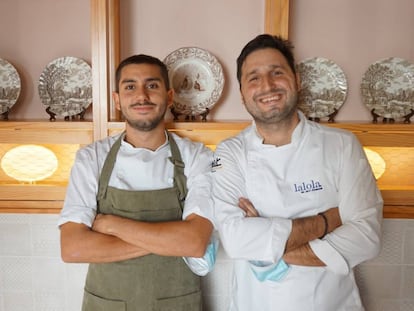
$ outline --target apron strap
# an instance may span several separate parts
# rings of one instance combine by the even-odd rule
[[[115,164],[118,151],[121,145],[121,143],[125,135],[124,131],[120,136],[115,142],[111,148],[107,156],[102,169],[99,180],[98,185],[98,191],[97,196],[98,208],[99,210],[99,201],[105,197],[106,196],[106,192],[108,187],[111,174]]]
[[[181,206],[182,210],[184,208],[183,203],[186,197],[188,191],[187,186],[187,178],[184,173],[184,169],[185,165],[181,158],[181,154],[177,145],[172,135],[167,131],[172,156],[168,159],[174,164],[174,186],[178,189]]]
[[[171,152],[172,156],[168,159],[174,164],[174,187],[176,187],[178,191],[179,198],[182,210],[184,208],[183,203],[186,197],[188,191],[186,181],[187,183],[187,179],[184,173],[184,169],[185,165],[181,158],[181,154],[172,135],[167,131]],[[121,143],[125,135],[124,131],[115,142],[111,148],[104,163],[100,176],[98,184],[97,203],[98,201],[98,213],[99,211],[99,201],[105,197],[106,193],[109,183],[110,177],[116,161],[117,154],[121,145]]]

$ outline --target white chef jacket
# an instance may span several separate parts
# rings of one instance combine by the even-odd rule
[[[70,221],[91,226],[96,215],[97,204],[98,180],[109,150],[120,135],[116,135],[93,143],[78,150],[71,172],[64,205],[57,225]],[[166,134],[166,142],[155,151],[143,148],[136,148],[123,140],[120,147],[112,174],[108,186],[126,190],[154,190],[173,187],[174,167],[172,162],[168,159],[171,155],[168,139]],[[181,154],[182,159],[185,165],[184,172],[187,178],[188,193],[185,202],[183,214],[183,219],[193,213],[212,220],[211,177],[211,172],[212,151],[200,143],[193,142],[172,133]]]
[[[379,253],[383,202],[364,152],[354,135],[342,130],[326,127],[308,120],[299,112],[300,122],[293,132],[291,143],[279,147],[263,144],[254,124],[243,131],[238,136],[223,141],[216,149],[213,171],[213,194],[215,219],[225,251],[234,261],[231,310],[246,311],[260,310],[307,311],[322,311],[363,310],[352,268],[363,261],[373,258]],[[313,252],[325,263],[326,267],[313,267],[292,265],[281,281],[258,281],[252,272],[248,260],[276,262],[282,257],[292,224],[290,219],[313,215],[338,206],[343,225],[321,240],[317,239],[309,242]],[[259,212],[260,217],[244,217],[243,211],[237,206],[239,197],[247,197]]]

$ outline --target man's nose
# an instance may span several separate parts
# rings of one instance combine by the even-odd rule
[[[149,99],[148,90],[144,87],[137,87],[135,93],[135,97],[138,102],[143,102],[148,100]]]
[[[274,86],[274,82],[272,78],[267,75],[265,75],[262,79],[262,84],[261,86],[264,91],[267,91],[273,88]]]

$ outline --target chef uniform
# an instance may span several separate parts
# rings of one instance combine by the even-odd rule
[[[87,275],[83,305],[83,311],[107,310],[111,311],[126,310],[130,311],[141,310],[201,310],[201,302],[200,279],[187,266],[181,257],[165,256],[151,254],[142,257],[111,263],[90,263]],[[171,151],[170,161],[174,164],[173,186],[168,188],[140,190],[140,191],[116,188],[108,184],[114,167],[121,144],[128,149],[135,149],[123,141],[124,134],[120,136],[112,146],[105,160],[99,179],[99,187],[97,197],[98,204],[97,209],[98,213],[111,214],[132,219],[146,221],[162,221],[181,220],[183,215],[183,207],[187,192],[186,179],[184,172],[184,164],[181,158],[180,152],[172,135],[168,133],[168,140]],[[67,207],[63,212],[61,223],[74,217]],[[169,147],[167,145],[159,148]]]
[[[215,220],[224,247],[230,257],[235,258],[232,273],[231,306],[230,310],[245,311],[257,310],[264,311],[278,310],[289,311],[328,311],[363,310],[352,267],[377,255],[380,248],[382,209],[383,202],[368,162],[362,148],[353,134],[340,130],[326,127],[308,120],[299,112],[300,121],[292,135],[291,143],[279,147],[265,144],[253,124],[238,135],[223,142],[217,147],[214,162],[213,189]],[[284,276],[277,281],[259,280],[252,265],[254,261],[266,262],[271,266],[282,258],[292,225],[291,219],[315,215],[332,207],[339,207],[343,225],[325,237],[310,242],[311,249],[327,266],[319,267],[290,265]],[[239,197],[247,197],[258,211],[260,217],[245,217],[243,211],[237,206]]]

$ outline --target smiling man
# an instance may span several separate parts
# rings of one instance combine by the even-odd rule
[[[353,272],[356,265],[377,255],[380,248],[382,209],[383,202],[364,152],[357,140],[351,133],[323,126],[308,120],[297,108],[299,78],[296,74],[294,57],[290,43],[278,37],[269,35],[259,35],[245,46],[237,60],[237,72],[243,104],[254,120],[253,124],[235,137],[223,141],[216,149],[213,176],[213,191],[215,218],[223,245],[229,256],[234,259],[232,298],[230,310],[247,311],[255,310],[266,311],[278,310],[289,311],[300,311],[307,310],[328,311],[363,310]]]
[[[187,266],[182,257],[203,257],[212,231],[212,225],[209,220],[212,206],[210,184],[211,151],[200,143],[195,143],[165,131],[164,116],[173,99],[173,91],[170,87],[166,67],[159,59],[146,55],[135,55],[126,59],[118,66],[116,74],[116,90],[113,94],[116,109],[121,111],[126,121],[124,133],[98,141],[79,150],[74,163],[60,220],[62,257],[65,262],[90,263],[85,288],[82,311],[109,310],[201,310],[200,280]]]

